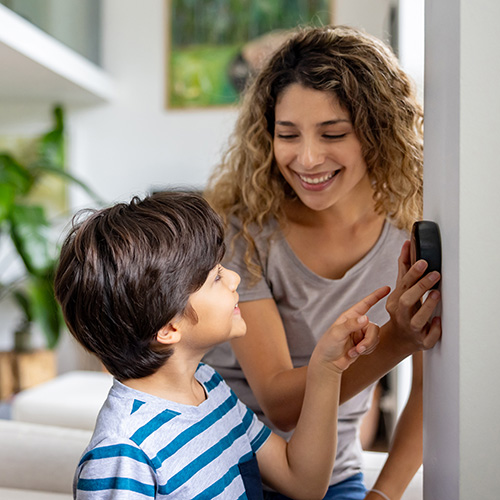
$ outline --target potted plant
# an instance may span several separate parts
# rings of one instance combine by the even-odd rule
[[[57,262],[57,223],[48,216],[44,201],[36,198],[36,192],[42,180],[49,176],[63,181],[63,188],[68,183],[76,183],[97,199],[86,185],[65,171],[65,157],[64,118],[62,108],[58,106],[53,110],[54,128],[35,141],[35,151],[31,161],[24,163],[7,152],[0,153],[0,238],[5,239],[18,258],[17,265],[20,269],[14,278],[4,279],[3,275],[5,270],[0,267],[0,300],[12,298],[19,309],[21,319],[14,333],[13,351],[7,355],[8,361],[3,361],[4,380],[9,370],[4,367],[7,363],[12,369],[12,391],[16,392],[33,384],[32,375],[23,373],[33,362],[32,330],[35,326],[43,333],[45,340],[44,354],[39,355],[46,366],[47,351],[51,352],[57,346],[63,326],[62,314],[54,296],[53,287],[53,277]],[[48,378],[55,375],[55,360],[53,369],[41,368],[47,375],[37,374],[36,377]]]

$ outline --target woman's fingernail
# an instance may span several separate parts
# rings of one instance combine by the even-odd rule
[[[419,271],[423,271],[426,268],[427,264],[425,260],[419,260],[415,265],[417,270]]]
[[[439,273],[435,271],[433,271],[427,275],[427,278],[430,280],[428,281],[434,282],[438,280],[439,278]]]
[[[366,321],[367,317],[366,315],[362,316],[358,318],[358,323],[362,324],[363,323]]]
[[[365,346],[361,346],[358,348],[358,352],[361,354],[365,352],[366,351],[366,347]]]

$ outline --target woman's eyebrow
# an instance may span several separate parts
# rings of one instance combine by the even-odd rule
[[[340,123],[350,123],[350,120],[346,118],[339,118],[337,119],[329,120],[318,124],[317,127],[333,125]]]
[[[346,118],[339,118],[337,119],[328,120],[315,125],[318,127],[333,125],[340,123],[350,123],[350,120]],[[279,120],[274,123],[277,125],[292,127],[296,125],[294,123],[290,121],[285,121]]]

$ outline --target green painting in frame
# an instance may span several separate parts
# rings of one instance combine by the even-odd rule
[[[332,0],[167,0],[170,22],[168,59],[167,104],[169,108],[197,108],[232,105],[236,103],[249,78],[265,57],[282,43],[291,29],[301,25],[325,25],[330,23],[332,18]]]

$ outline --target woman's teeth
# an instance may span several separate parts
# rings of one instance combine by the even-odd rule
[[[300,179],[304,182],[308,184],[314,184],[312,185],[323,183],[333,178],[338,171],[336,171],[329,174],[324,175],[324,176],[312,178],[304,176],[299,174]]]

